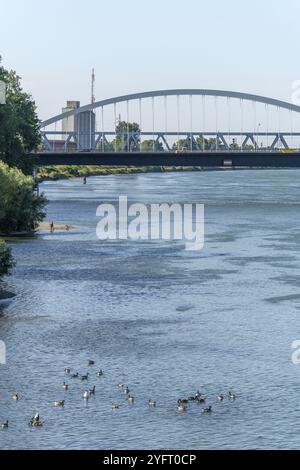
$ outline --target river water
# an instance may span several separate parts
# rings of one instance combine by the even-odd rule
[[[0,421],[10,420],[10,428],[0,433],[0,449],[197,449],[300,448],[300,366],[293,365],[291,343],[300,338],[300,171],[296,170],[247,171],[157,174],[91,177],[85,187],[80,180],[42,183],[41,188],[49,200],[47,219],[76,226],[72,232],[43,233],[34,240],[21,240],[12,244],[17,266],[7,285],[17,293],[16,301],[0,315],[0,339],[6,342],[8,363],[0,368]],[[205,248],[201,251],[186,251],[182,242],[117,241],[103,242],[96,239],[96,209],[99,203],[115,201],[119,195],[128,195],[129,200],[143,202],[203,202],[205,206]],[[213,407],[211,415],[202,415],[200,405],[189,405],[187,412],[179,415],[176,408],[178,398],[195,393],[199,388]],[[89,371],[91,375],[88,384],[65,376],[64,369],[67,365],[82,373]],[[125,396],[116,386],[120,382],[128,385],[136,401],[129,407]],[[232,390],[237,394],[236,402],[217,403],[216,395]],[[45,424],[41,429],[28,428],[28,421],[38,411]],[[82,398],[83,392],[94,385],[98,388],[95,396],[86,403]],[[52,401],[65,398],[65,409],[55,409]],[[149,398],[157,400],[157,408],[149,409],[148,403]],[[20,402],[13,402],[10,397],[17,392],[21,394]],[[64,379],[71,385],[68,393],[61,388]],[[102,367],[105,376],[99,380],[95,374]],[[112,411],[111,402],[120,403],[120,410]],[[96,365],[88,368],[87,359],[96,360]]]

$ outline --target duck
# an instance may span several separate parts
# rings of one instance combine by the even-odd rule
[[[115,410],[119,409],[120,407],[118,404],[114,403],[112,405],[112,409]]]
[[[82,381],[87,381],[89,377],[89,373],[85,374],[80,376],[82,377],[80,377]]]
[[[150,407],[156,407],[156,401],[151,399],[150,399],[148,403]]]
[[[222,395],[218,395],[217,398],[217,400],[221,402],[224,401],[224,396]]]
[[[42,427],[43,425],[42,421],[40,419],[39,413],[35,413],[37,414],[32,418],[31,419],[29,423],[30,426],[35,427]]]
[[[95,385],[93,388],[89,390],[89,394],[91,395],[95,395],[96,389]]]
[[[211,413],[212,411],[212,407],[210,406],[206,408],[204,408],[202,409],[202,413],[207,414],[207,413]]]
[[[63,384],[63,389],[67,391],[69,389],[69,385],[68,384],[67,385],[65,381]]]
[[[95,365],[95,361],[91,360],[88,360],[88,366],[91,366]]]
[[[128,387],[127,386],[124,390],[124,394],[127,395],[131,394],[130,393],[130,391]]]
[[[64,407],[65,403],[65,400],[58,400],[54,401],[54,407]]]
[[[178,405],[184,404],[188,404],[188,402],[189,400],[185,398],[183,399],[179,399],[178,401]]]
[[[230,390],[228,396],[230,401],[231,399],[232,401],[236,399],[236,395],[231,391]]]
[[[128,394],[128,399],[129,403],[132,403],[130,404],[134,403],[134,399],[135,400],[133,396],[129,395]]]
[[[71,378],[74,379],[79,378],[79,373],[78,372],[73,374],[72,373]]]
[[[121,383],[120,382],[117,386],[117,388],[122,389],[124,388],[124,385]]]
[[[182,413],[185,412],[186,412],[186,406],[182,403],[178,405],[177,410],[177,411]]]
[[[196,398],[198,398],[202,397],[202,393],[198,390],[195,395]]]
[[[101,371],[97,372],[96,376],[100,378],[101,377],[104,375],[103,370],[99,370]]]
[[[9,421],[8,420],[2,424],[1,427],[3,429],[7,429],[9,426]]]
[[[195,400],[196,402],[201,404],[202,402],[202,404],[205,403],[206,399],[203,397],[199,397],[195,398]]]
[[[15,394],[11,397],[13,399],[11,400],[18,401],[20,399],[20,395],[17,393]]]
[[[85,391],[83,395],[83,397],[86,401],[87,400],[90,398],[90,391]]]
[[[64,369],[64,371],[66,374],[70,374],[71,372],[71,368],[68,367]]]

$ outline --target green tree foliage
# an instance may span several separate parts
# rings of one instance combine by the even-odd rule
[[[15,264],[11,253],[11,248],[7,247],[3,240],[0,240],[0,279],[4,276],[10,274],[11,269],[12,269]]]
[[[139,150],[140,144],[140,125],[134,122],[133,123],[124,121],[119,121],[116,127],[116,140],[112,143],[113,150],[126,152],[131,151],[135,151]]]
[[[12,168],[0,161],[0,233],[8,234],[15,232],[30,232],[36,229],[38,224],[45,216],[44,209],[46,202],[46,198],[42,195],[38,196],[34,190],[36,184],[31,176],[25,176],[18,168]]]
[[[141,146],[141,151],[144,152],[160,152],[164,151],[164,148],[162,142],[151,139],[146,140],[142,141]]]
[[[24,92],[21,87],[20,78],[15,71],[7,71],[1,64],[1,56],[0,58],[0,79],[6,83],[6,105],[0,105],[0,159],[12,167],[17,167],[22,170],[24,174],[32,174],[34,165],[34,158],[28,156],[28,153],[38,149],[40,142],[39,120],[36,113],[36,106],[30,95]]]

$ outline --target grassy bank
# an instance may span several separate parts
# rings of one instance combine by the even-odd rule
[[[53,180],[66,179],[78,177],[90,176],[94,175],[95,176],[117,175],[156,172],[163,173],[161,172],[182,171],[201,171],[201,167],[184,167],[178,166],[174,167],[159,167],[155,166],[149,167],[132,167],[100,166],[50,166],[40,168],[37,176],[39,181],[48,180]]]

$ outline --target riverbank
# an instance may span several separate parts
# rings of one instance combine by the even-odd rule
[[[67,179],[88,176],[101,176],[146,173],[157,172],[155,173],[192,171],[203,171],[202,167],[181,167],[183,166],[161,167],[154,166],[146,167],[135,167],[103,166],[51,166],[40,168],[37,174],[37,178],[39,182],[45,181],[47,180],[54,181],[62,179]]]

